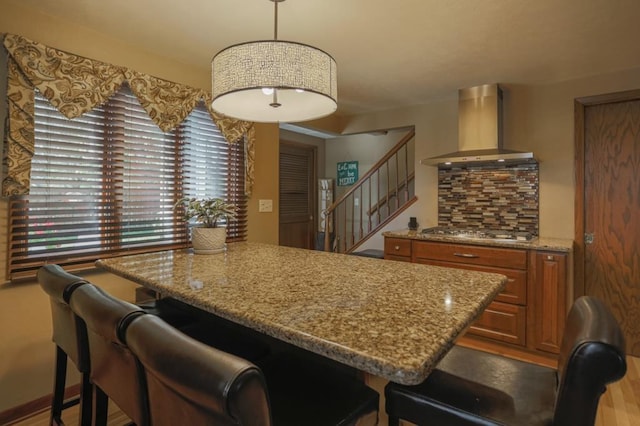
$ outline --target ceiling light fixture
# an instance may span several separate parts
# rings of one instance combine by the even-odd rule
[[[327,116],[337,109],[337,69],[335,60],[324,51],[302,43],[278,40],[278,3],[285,0],[269,0],[274,2],[274,40],[247,42],[227,47],[216,54],[212,60],[212,87],[213,99],[212,106],[214,110],[227,116],[247,121],[262,122],[300,122]]]

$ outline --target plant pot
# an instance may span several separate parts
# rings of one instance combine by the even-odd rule
[[[192,243],[195,254],[214,254],[224,252],[226,248],[226,228],[222,227],[213,228],[199,227],[194,227],[192,230]]]

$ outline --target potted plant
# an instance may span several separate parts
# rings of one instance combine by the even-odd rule
[[[184,212],[183,217],[186,222],[194,218],[200,225],[192,227],[192,233],[191,238],[195,254],[212,254],[224,251],[226,238],[226,228],[218,226],[222,219],[227,223],[236,217],[237,209],[235,205],[226,202],[220,198],[204,198],[186,197],[179,200],[174,207],[176,209],[182,209]]]

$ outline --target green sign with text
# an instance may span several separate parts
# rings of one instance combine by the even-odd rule
[[[358,179],[358,161],[349,161],[345,162],[337,162],[337,182],[338,186],[346,186],[353,185]]]

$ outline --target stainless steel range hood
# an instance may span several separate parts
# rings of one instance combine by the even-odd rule
[[[503,131],[502,126],[503,115],[502,110],[502,91],[498,84],[488,84],[459,90],[459,130],[458,151],[421,160],[421,164],[444,167],[465,164],[519,163],[536,162],[532,152],[524,152],[509,150],[502,148]]]

